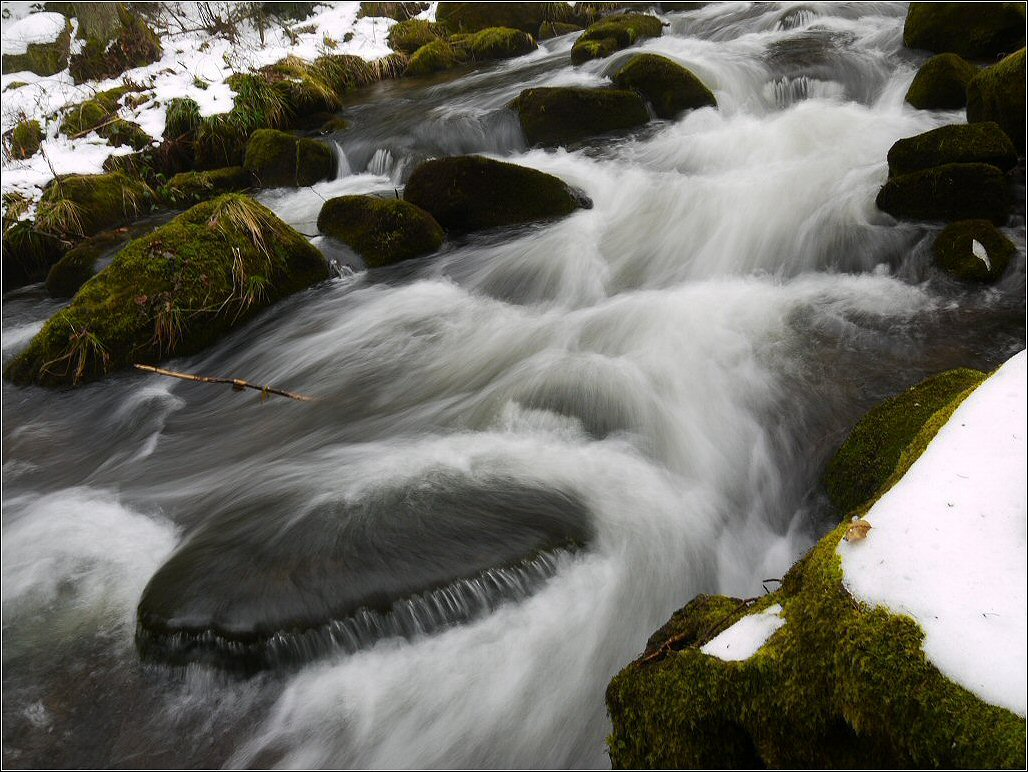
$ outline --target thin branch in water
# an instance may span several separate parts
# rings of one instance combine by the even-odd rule
[[[297,401],[312,402],[317,400],[313,397],[275,388],[267,385],[262,386],[241,379],[222,377],[205,376],[173,371],[153,366],[138,364],[134,364],[135,368],[142,371],[189,381],[231,385],[234,391],[241,391],[245,389],[251,389],[261,392],[262,401],[272,394],[289,398]]]

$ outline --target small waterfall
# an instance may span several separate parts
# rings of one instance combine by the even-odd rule
[[[336,160],[336,179],[349,176],[353,173],[347,156],[343,148],[339,142],[333,141],[333,147]]]
[[[763,96],[769,103],[781,108],[787,108],[799,102],[809,99],[841,99],[846,91],[842,84],[832,81],[826,81],[804,76],[790,77],[784,76],[768,82],[763,89]]]

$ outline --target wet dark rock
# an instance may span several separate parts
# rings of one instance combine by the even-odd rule
[[[890,176],[897,176],[945,164],[983,163],[992,165],[1006,172],[1016,164],[1018,154],[1010,140],[997,124],[990,122],[976,124],[955,124],[943,126],[915,136],[898,140],[889,151],[888,157]]]
[[[877,207],[899,219],[949,221],[968,219],[987,219],[1000,225],[1006,221],[1012,200],[1006,176],[995,166],[978,163],[966,164],[948,164],[890,178],[879,192],[876,201]]]
[[[917,109],[958,109],[966,106],[967,100],[966,88],[968,83],[977,73],[979,68],[955,54],[949,53],[934,56],[927,60],[917,72],[904,99]]]
[[[1012,52],[1025,45],[1025,4],[1015,2],[984,2],[970,3],[952,2],[938,3],[916,2],[910,4],[904,27],[904,46],[939,53],[954,53],[970,59],[992,59],[998,55]]]
[[[317,141],[299,137],[273,129],[259,129],[252,134],[247,144],[242,166],[262,187],[283,187],[308,186],[322,180],[329,179],[334,175],[336,162],[332,151],[329,146]]]
[[[992,284],[1001,279],[1016,251],[1016,246],[988,220],[966,220],[950,224],[939,233],[933,244],[933,256],[937,266],[960,281]]]
[[[37,230],[32,221],[25,220],[11,224],[5,228],[2,241],[2,278],[4,291],[8,291],[41,280],[47,275],[47,271],[59,260],[67,248],[60,240],[47,233]]]
[[[1025,49],[1023,48],[995,65],[982,70],[967,83],[967,118],[970,123],[993,121],[1000,125],[1017,147],[1019,154],[1023,152],[1025,145],[1026,75],[1025,62]]]
[[[340,240],[355,250],[369,267],[379,267],[421,256],[436,251],[445,239],[442,228],[428,212],[404,200],[379,198],[365,195],[351,195],[331,199],[323,205],[318,218],[318,227],[321,232]]]
[[[638,54],[632,58],[612,76],[612,80],[618,88],[638,91],[651,105],[659,118],[672,119],[685,110],[717,105],[716,99],[708,87],[688,69],[665,57],[653,54]]]
[[[643,38],[658,37],[662,34],[662,23],[657,17],[645,14],[630,13],[606,17],[588,27],[575,42],[571,52],[571,64],[581,64],[589,60],[608,57],[617,51],[629,47]]]
[[[118,229],[104,232],[85,240],[70,250],[54,265],[50,269],[46,276],[45,283],[47,291],[52,297],[63,298],[71,298],[97,271],[97,265],[101,258],[109,254],[128,239],[127,229]]]
[[[524,90],[509,105],[518,115],[524,133],[529,144],[551,146],[571,144],[593,136],[636,128],[649,122],[649,114],[642,99],[636,92],[622,89],[566,87],[542,87]]]

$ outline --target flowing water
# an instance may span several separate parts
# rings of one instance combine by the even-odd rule
[[[670,613],[699,592],[757,595],[762,579],[778,577],[831,523],[817,477],[857,417],[877,400],[948,366],[993,367],[1024,346],[1024,216],[1006,230],[1020,247],[1016,263],[993,289],[963,289],[930,265],[931,226],[895,223],[873,206],[893,141],[962,118],[961,113],[913,111],[902,100],[919,59],[901,47],[905,4],[727,4],[666,15],[667,33],[638,47],[680,60],[714,88],[720,106],[565,151],[528,150],[506,103],[527,85],[604,84],[605,73],[633,52],[571,69],[566,36],[517,61],[428,81],[382,83],[345,107],[354,128],[336,135],[340,177],[309,189],[266,192],[260,199],[316,242],[339,265],[338,277],[281,303],[201,355],[172,362],[174,369],[237,376],[320,397],[302,404],[130,373],[66,393],[3,386],[3,754],[12,766],[606,766],[604,687]],[[587,192],[595,206],[559,221],[451,240],[432,258],[368,272],[349,249],[316,235],[321,199],[346,193],[393,193],[422,158],[481,152],[550,172]],[[324,622],[259,638],[259,661],[242,672],[224,666],[238,651],[223,641],[195,660],[188,643],[141,660],[135,644],[137,604],[154,574],[170,577],[167,604],[189,601],[188,615],[231,599],[231,629],[253,632],[261,622],[307,617]],[[4,296],[3,357],[10,358],[57,306],[37,286]]]

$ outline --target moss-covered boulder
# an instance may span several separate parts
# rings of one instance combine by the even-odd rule
[[[539,87],[525,90],[507,106],[517,113],[526,139],[530,144],[551,146],[568,144],[605,133],[628,130],[643,125],[649,121],[649,115],[642,99],[634,90],[570,87]]]
[[[576,41],[571,51],[571,62],[577,65],[589,60],[608,57],[617,51],[626,48],[641,39],[651,37],[659,37],[662,33],[662,25],[659,18],[645,14],[629,13],[605,18],[589,26]]]
[[[58,73],[67,68],[72,30],[70,21],[53,13],[46,13],[46,20],[54,30],[52,40],[28,43],[23,53],[3,53],[0,62],[0,68],[4,74],[27,71],[46,76]],[[19,22],[5,22],[5,37],[17,38]],[[22,20],[26,23],[39,24],[39,14],[33,14],[31,20]]]
[[[37,213],[37,225],[48,232],[73,239],[95,234],[130,221],[149,212],[154,201],[153,191],[144,183],[118,172],[99,175],[72,175],[59,178],[52,182],[42,196]]]
[[[80,52],[71,56],[68,70],[77,84],[92,80],[102,80],[115,77],[130,69],[147,65],[159,60],[163,53],[159,38],[140,16],[123,4],[104,4],[98,3],[94,5],[116,5],[117,24],[103,25],[105,29],[80,27],[80,35],[85,32],[85,40]]]
[[[32,221],[24,220],[6,225],[3,233],[2,244],[2,283],[5,291],[17,288],[43,279],[52,265],[56,263],[65,252],[66,247],[61,240],[48,233],[38,230]]]
[[[958,124],[946,125],[915,136],[898,140],[890,149],[888,159],[890,176],[896,176],[949,163],[981,163],[990,164],[1004,171],[1008,171],[1016,164],[1017,154],[1012,142],[996,123],[989,122],[974,124]]]
[[[890,178],[878,193],[876,203],[878,208],[901,220],[928,220],[951,221],[966,219],[987,219],[1000,225],[1006,221],[1011,205],[1011,194],[1006,177],[1000,169],[988,164],[975,163],[971,164],[948,164]]]
[[[994,283],[1002,277],[1016,252],[1016,246],[988,220],[966,220],[950,224],[939,233],[933,244],[933,256],[937,266],[957,279],[965,282]]]
[[[319,231],[343,242],[355,250],[371,268],[384,266],[428,254],[438,249],[444,238],[443,230],[428,212],[404,200],[386,199],[364,195],[349,195],[330,199],[323,206],[318,218]]]
[[[334,175],[336,163],[332,150],[325,144],[312,140],[298,137],[273,129],[262,129],[254,132],[247,144],[243,167],[260,186],[268,187],[308,186],[322,180],[329,179]]]
[[[951,2],[939,3],[915,2],[910,4],[904,27],[904,45],[937,53],[954,53],[970,59],[992,59],[998,55],[1012,52],[1025,45],[1025,3],[1009,2],[985,2],[973,3]]]
[[[966,90],[968,82],[979,72],[977,67],[956,54],[946,53],[931,57],[918,69],[904,99],[916,109],[958,109],[966,106],[967,100]]]
[[[856,600],[846,589],[837,549],[851,524],[846,519],[785,575],[780,590],[754,601],[701,595],[676,614],[649,643],[646,654],[622,670],[607,688],[607,703],[612,722],[609,750],[613,768],[1016,768],[1024,762],[1025,720],[1002,708],[990,705],[946,678],[924,657],[922,631],[912,619]],[[984,374],[965,371],[909,423],[907,409],[893,412],[906,425],[892,440],[902,444],[892,480],[903,474]],[[749,658],[727,661],[701,650],[720,633],[747,616],[775,612],[785,622]],[[866,512],[874,498],[859,503],[858,513]]]
[[[579,24],[555,21],[545,21],[540,26],[536,35],[536,40],[546,40],[579,31],[583,28]]]
[[[420,47],[410,59],[404,74],[409,77],[417,77],[424,76],[454,68],[463,63],[461,53],[445,40],[439,39]]]
[[[427,2],[361,2],[357,18],[368,17],[383,17],[401,21],[408,20],[425,10],[431,5]]]
[[[391,28],[388,35],[388,43],[393,50],[409,54],[413,54],[416,50],[438,39],[446,37],[447,31],[444,25],[439,24],[419,19],[412,19],[398,23]]]
[[[35,154],[40,148],[44,135],[41,127],[38,121],[26,119],[18,122],[10,131],[6,137],[11,157],[17,159],[25,159]]]
[[[614,84],[620,88],[638,91],[652,106],[658,117],[671,120],[685,110],[717,105],[716,99],[708,87],[688,69],[665,57],[653,54],[639,54],[634,56],[612,76]]]
[[[993,121],[1000,125],[1021,152],[1025,146],[1026,73],[1025,62],[1025,49],[1023,48],[995,65],[981,71],[967,83],[967,118],[970,123]]]
[[[18,384],[71,385],[96,379],[136,363],[155,363],[166,357],[196,353],[268,305],[329,276],[329,267],[323,256],[307,240],[254,200],[235,193],[201,203],[149,234],[131,242],[110,265],[83,285],[69,306],[52,317],[27,347],[5,370],[5,377]]]
[[[562,217],[581,207],[591,207],[591,202],[558,178],[534,169],[476,156],[461,156],[428,161],[417,167],[409,179],[404,194],[404,199],[429,212],[442,227],[452,231],[463,232]]]
[[[47,292],[52,296],[58,298],[68,298],[73,296],[91,277],[97,273],[99,260],[111,253],[128,239],[127,229],[116,229],[98,234],[78,244],[64,255],[57,263],[52,266],[46,276],[45,285]]]
[[[531,34],[512,28],[493,27],[465,35],[452,35],[450,42],[468,58],[474,61],[492,61],[516,57],[529,53],[538,47]]]
[[[985,377],[985,373],[970,369],[957,369],[938,374],[905,391],[878,404],[857,423],[839,450],[829,463],[824,478],[825,488],[831,501],[839,513],[847,513],[876,496],[896,473],[904,449],[908,447],[927,420],[960,394],[978,385]]]
[[[451,31],[470,33],[493,27],[502,27],[518,29],[529,34],[534,34],[543,22],[549,20],[551,10],[546,3],[493,3],[471,2],[440,2],[437,7],[436,16],[437,21],[447,26]]]
[[[250,172],[239,166],[207,171],[197,172],[193,171],[176,174],[159,191],[163,200],[175,208],[187,208],[201,201],[217,197],[225,193],[245,191],[254,186],[254,179]]]
[[[119,87],[98,93],[91,99],[73,105],[63,110],[59,129],[59,133],[69,137],[78,137],[103,126],[115,118],[119,109],[119,101],[129,90],[125,87]]]

